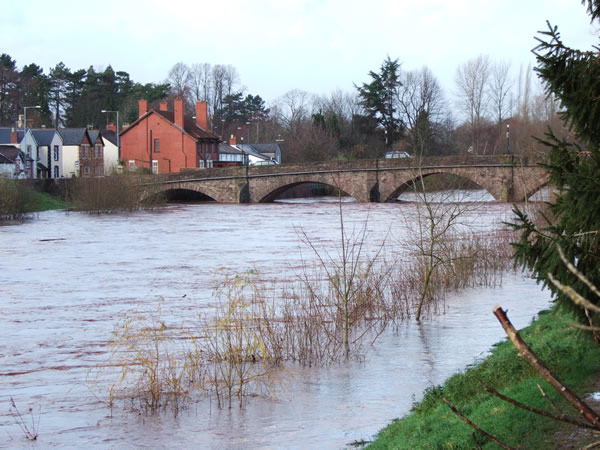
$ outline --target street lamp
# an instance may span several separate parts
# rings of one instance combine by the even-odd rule
[[[119,111],[115,110],[101,110],[101,113],[116,113],[116,129],[117,141],[118,159],[120,163],[121,158],[120,145],[119,124]]]
[[[24,134],[25,134],[27,127],[27,109],[38,109],[42,108],[38,105],[34,106],[25,106],[24,109],[24,121],[23,128]]]
[[[251,123],[249,121],[247,122],[246,123],[248,131],[248,138],[247,143],[250,144],[250,127]]]
[[[510,145],[509,141],[510,135],[510,125],[511,124],[507,123],[506,128],[506,153],[509,154],[510,154]]]

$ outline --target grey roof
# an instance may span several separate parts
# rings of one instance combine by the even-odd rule
[[[84,136],[88,130],[85,128],[64,128],[62,129],[58,129],[58,131],[63,140],[63,145],[80,145],[83,141]]]
[[[0,145],[0,163],[14,163],[16,159],[20,152],[22,151],[18,148],[13,145]]]
[[[219,153],[222,154],[244,154],[241,150],[230,145],[225,143],[220,143],[219,146]]]
[[[117,136],[115,132],[111,130],[105,129],[101,131],[102,137],[110,142],[116,146],[117,144]]]
[[[255,145],[245,144],[240,144],[237,146],[247,154],[265,160],[269,160],[270,158],[261,153],[254,149]]]
[[[267,153],[271,153],[276,154],[281,151],[279,145],[277,144],[244,144],[244,146],[248,146],[252,147],[255,151],[262,154]]]
[[[11,143],[10,138],[13,128],[7,127],[1,127],[0,130],[0,144],[9,144]],[[23,130],[16,130],[17,132],[18,139],[18,143],[20,143],[23,138],[24,134]]]
[[[31,131],[37,141],[38,145],[43,146],[50,146],[56,132],[56,129],[31,129]]]
[[[89,130],[88,133],[90,140],[93,146],[95,144],[98,138],[98,136],[102,136],[100,131],[96,130]]]

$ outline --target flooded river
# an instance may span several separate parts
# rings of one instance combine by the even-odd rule
[[[162,297],[164,319],[170,323],[181,323],[211,306],[213,288],[223,275],[256,270],[266,279],[275,283],[287,282],[311,254],[300,242],[298,233],[303,231],[320,250],[335,253],[339,239],[339,220],[336,203],[310,201],[252,205],[226,205],[216,204],[172,205],[160,211],[98,217],[57,211],[42,213],[34,220],[0,227],[0,443],[0,447],[123,448],[343,448],[353,441],[370,438],[394,418],[405,415],[426,386],[442,383],[448,376],[486,354],[491,345],[505,336],[490,310],[497,303],[508,309],[511,320],[520,328],[528,324],[538,311],[549,305],[549,294],[541,291],[532,280],[506,274],[502,288],[465,290],[448,297],[446,313],[420,322],[406,321],[396,330],[387,330],[367,353],[364,361],[321,368],[293,368],[293,381],[276,392],[276,398],[250,398],[245,408],[217,409],[214,400],[203,400],[182,411],[176,418],[169,414],[139,415],[122,407],[111,411],[101,400],[103,386],[92,386],[85,380],[90,369],[106,358],[108,340],[121,313],[131,309],[154,312]],[[386,251],[402,254],[411,237],[405,226],[416,214],[411,203],[367,204],[345,203],[344,218],[348,229],[367,223],[369,243],[373,252],[387,234]],[[484,232],[498,227],[510,217],[510,204],[488,203],[470,217],[471,225]],[[10,411],[11,396],[22,412],[32,407],[39,425],[38,443],[28,443]]]

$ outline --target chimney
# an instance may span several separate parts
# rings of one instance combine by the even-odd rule
[[[18,135],[14,128],[12,128],[10,136],[10,143],[13,144],[18,144]]]
[[[143,99],[142,99],[138,101],[139,109],[139,117],[141,117],[148,112],[148,101]]]
[[[159,108],[160,111],[168,111],[168,106],[167,102],[161,102]]]
[[[114,123],[110,123],[106,126],[106,130],[111,131],[115,133],[117,132],[117,129],[115,124]]]
[[[207,115],[207,101],[197,101],[196,106],[196,124],[204,130],[208,130]]]
[[[236,136],[232,134],[230,137],[229,141],[229,145],[234,146],[236,146]]]
[[[182,128],[183,130],[184,126],[184,119],[183,100],[179,98],[177,98],[174,102],[174,118],[175,124]]]

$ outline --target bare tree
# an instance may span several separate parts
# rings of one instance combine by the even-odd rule
[[[493,64],[492,64],[490,73],[489,90],[492,114],[497,124],[500,124],[506,117],[510,116],[510,94],[512,87],[512,81],[510,77],[510,62],[498,62]]]
[[[286,131],[291,132],[295,132],[299,127],[303,120],[308,119],[310,104],[309,105],[310,95],[308,92],[298,89],[294,89],[287,92],[276,100],[272,110]]]
[[[171,87],[171,94],[177,97],[187,100],[190,92],[190,69],[184,62],[178,62],[173,66],[169,72],[167,80]]]
[[[531,65],[528,65],[527,69],[524,71],[522,66],[520,66],[518,83],[517,102],[516,109],[517,107],[517,112],[521,119],[527,122],[531,119],[530,115],[531,111]]]
[[[445,102],[442,90],[437,79],[428,67],[424,67],[420,70],[405,72],[402,77],[402,85],[399,90],[397,101],[398,109],[403,121],[407,124],[407,130],[411,149],[416,155],[423,156],[430,148],[433,142],[435,130],[434,124],[443,121],[445,115]]]
[[[485,94],[490,73],[490,64],[488,56],[481,55],[476,58],[470,60],[458,67],[455,79],[459,106],[462,111],[471,130],[471,139],[472,151],[476,153],[485,153],[485,145],[482,141],[481,136],[481,129],[486,119],[485,115],[489,101],[489,97]]]
[[[189,71],[190,81],[190,87],[194,102],[198,100],[209,101],[210,99],[212,69],[210,63],[196,63],[191,66]]]

